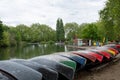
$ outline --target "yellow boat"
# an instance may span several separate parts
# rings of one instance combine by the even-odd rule
[[[115,56],[117,54],[115,52],[111,50],[107,50],[108,52]]]

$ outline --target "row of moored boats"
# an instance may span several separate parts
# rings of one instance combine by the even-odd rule
[[[16,59],[0,61],[0,80],[73,80],[74,76],[74,74],[82,69],[86,69],[91,68],[97,65],[108,62],[114,59],[120,52],[120,44],[108,44],[110,45],[105,45],[103,46],[90,49],[84,50],[75,51],[67,52],[61,52],[48,55],[46,55],[40,56],[25,60],[26,59]]]

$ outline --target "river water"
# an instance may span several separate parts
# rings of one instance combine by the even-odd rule
[[[62,52],[71,51],[73,50],[68,48],[64,45],[56,45],[52,44],[52,45],[45,44],[45,45],[36,44],[32,45],[34,44],[29,44],[25,46],[12,47],[6,48],[0,48],[0,60],[5,60],[18,58],[16,59],[20,58],[21,59],[27,59],[38,56],[42,55],[53,54],[51,53]]]

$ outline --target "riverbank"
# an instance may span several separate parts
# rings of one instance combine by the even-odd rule
[[[118,61],[110,64],[106,66],[101,69],[92,71],[82,71],[78,73],[74,80],[119,80],[120,78],[120,59]],[[120,58],[120,55],[120,54],[116,57],[119,58]]]

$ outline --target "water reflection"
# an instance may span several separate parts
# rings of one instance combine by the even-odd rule
[[[0,60],[5,60],[13,58],[19,58],[26,59],[31,58],[37,56],[51,54],[56,52],[60,52],[69,51],[66,46],[62,45],[46,45],[48,44],[43,45],[37,44],[31,45],[33,44],[29,44],[25,46],[21,46],[6,48],[0,48]]]
[[[9,56],[10,56],[9,53],[9,49],[7,48],[3,49],[5,48],[0,48],[0,60],[9,59],[8,55]]]

